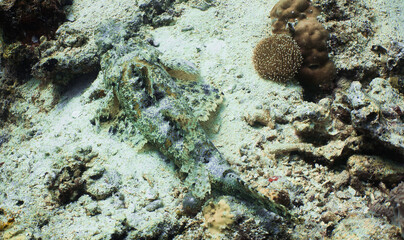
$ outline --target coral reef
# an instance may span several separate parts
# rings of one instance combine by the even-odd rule
[[[66,85],[73,79],[88,74],[96,74],[99,70],[99,64],[100,60],[97,54],[97,47],[93,41],[89,41],[87,36],[80,32],[72,31],[66,30],[68,31],[58,31],[56,40],[49,40],[41,42],[38,48],[41,53],[41,58],[33,65],[32,70],[33,76],[45,83],[52,82],[61,85]]]
[[[396,89],[392,88],[387,80],[380,78],[375,78],[369,85],[368,89],[364,90],[359,82],[353,81],[347,93],[347,97],[351,110],[351,119],[353,127],[358,131],[376,140],[385,146],[386,148],[395,150],[402,155],[404,155],[404,123],[401,112],[401,106],[404,106],[404,98],[400,95]]]
[[[29,77],[31,73],[31,68],[40,58],[40,52],[37,48],[38,44],[45,39],[49,39],[54,38],[57,29],[65,20],[65,14],[63,6],[59,0],[51,0],[39,1],[35,0],[33,1],[1,1],[0,6],[0,35],[0,60],[5,77],[14,77],[20,80]]]
[[[390,85],[389,81],[381,78],[375,78],[370,83],[368,88],[363,88],[359,82],[354,81],[344,89],[339,89],[335,92],[335,96],[333,100],[326,98],[321,101],[315,108],[309,106],[315,103],[306,103],[297,108],[291,110],[288,121],[293,123],[295,134],[299,137],[302,142],[296,143],[274,144],[268,147],[268,152],[286,152],[297,151],[305,154],[306,157],[331,164],[346,159],[353,154],[362,151],[369,151],[371,148],[388,153],[387,148],[393,150],[388,157],[395,161],[404,155],[403,123],[401,107],[404,103],[404,100],[400,93]]]
[[[69,1],[48,0],[46,1],[32,1],[32,3],[25,3],[25,1],[7,1],[2,4],[0,9],[11,18],[1,18],[0,23],[4,23],[4,50],[9,44],[8,39],[18,40],[23,43],[25,54],[18,52],[10,52],[10,46],[7,53],[11,58],[4,57],[3,64],[6,72],[20,74],[24,73],[24,78],[31,75],[47,83],[51,82],[61,85],[67,85],[70,81],[87,74],[95,74],[99,71],[100,55],[107,50],[111,42],[115,42],[114,36],[122,39],[137,32],[141,24],[150,24],[154,26],[160,26],[169,24],[177,13],[172,8],[173,0],[161,1],[149,0],[131,4],[134,10],[127,14],[131,19],[122,30],[127,33],[122,34],[109,22],[114,22],[115,18],[99,23],[93,18],[81,27],[75,27],[76,21],[66,22],[59,27],[65,18],[62,3],[66,5]],[[94,42],[94,35],[104,35],[99,42]],[[92,30],[94,24],[100,26],[98,30]],[[40,16],[47,20],[41,22]],[[24,37],[13,36],[17,33]],[[32,14],[25,17],[27,11]],[[13,18],[15,22],[9,23]],[[112,34],[107,33],[110,29]]]
[[[0,48],[0,54],[4,78],[16,78],[20,82],[22,82],[30,76],[31,72],[31,68],[39,58],[39,51],[34,47],[30,47],[19,42],[15,42],[4,46],[3,50]]]
[[[260,41],[254,49],[253,60],[254,66],[259,75],[263,78],[281,82],[293,78],[299,69],[302,63],[302,57],[300,51],[300,49],[294,40],[290,37],[286,35],[282,34],[276,34],[271,36]]]
[[[334,76],[335,70],[333,62],[328,58],[327,43],[329,33],[316,18],[319,14],[319,10],[312,6],[311,2],[307,0],[281,0],[275,5],[271,11],[270,16],[272,19],[272,32],[276,34],[281,33],[290,34],[297,43],[302,52],[303,60],[303,64],[298,76],[299,81],[306,90],[325,89],[330,89]]]
[[[310,92],[320,89],[327,90],[331,88],[335,75],[335,68],[333,62],[329,59],[327,48],[328,32],[316,18],[319,14],[319,10],[312,6],[311,2],[307,0],[280,0],[272,9],[270,15],[272,19],[272,32],[274,35],[267,39],[262,40],[256,47],[254,51],[254,66],[260,76],[266,79],[270,78],[278,81],[292,78],[297,70],[298,72],[297,78],[303,87]],[[286,40],[285,35],[289,35],[294,39],[293,43],[281,46],[292,40]],[[300,54],[295,53],[300,48],[304,63],[300,64]],[[280,68],[281,64],[291,67],[284,69]],[[284,39],[281,41],[276,41],[273,39]],[[278,52],[276,55],[271,52]],[[282,46],[282,51],[279,47]]]
[[[329,45],[330,57],[333,61],[337,70],[337,80],[343,78],[354,79],[365,84],[377,77],[395,76],[400,71],[394,67],[399,61],[399,51],[396,47],[401,38],[394,34],[385,34],[384,31],[390,26],[379,26],[376,20],[378,17],[373,2],[356,2],[344,0],[325,0],[323,1],[313,1],[313,5],[321,9],[321,13],[318,18],[321,23],[330,33],[328,45]]]

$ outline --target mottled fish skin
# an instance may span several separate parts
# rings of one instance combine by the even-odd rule
[[[125,114],[149,142],[153,144],[179,167],[181,171],[187,173],[188,177],[185,181],[198,199],[205,200],[213,190],[234,196],[249,201],[257,202],[267,209],[280,215],[290,220],[292,217],[284,206],[275,203],[256,190],[249,187],[229,165],[206,135],[201,127],[190,106],[183,98],[187,93],[168,72],[158,57],[158,51],[143,42],[135,41],[129,43],[125,46],[111,50],[104,55],[101,66],[104,72],[104,78],[106,85],[111,87]],[[205,84],[198,83],[195,87],[204,88],[203,94],[216,94],[221,97],[217,90]]]

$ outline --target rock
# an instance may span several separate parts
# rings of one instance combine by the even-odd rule
[[[399,94],[397,90],[391,87],[390,83],[386,79],[376,78],[370,84],[367,90],[362,89],[362,85],[358,82],[353,82],[347,92],[347,98],[351,108],[353,109],[351,112],[351,119],[353,127],[360,133],[362,133],[374,139],[375,139],[386,147],[404,155],[404,123],[401,118],[402,112],[400,106],[404,106],[404,100],[403,96]]]
[[[103,200],[110,196],[119,189],[120,183],[121,183],[120,179],[120,175],[115,171],[106,171],[102,167],[100,171],[96,170],[90,169],[84,174],[83,178],[87,179],[86,180],[86,186],[85,191],[91,196],[98,200]]]
[[[321,215],[321,220],[325,223],[333,222],[337,220],[338,219],[337,215],[333,212],[329,211],[326,212]]]
[[[390,220],[401,229],[401,236],[404,237],[404,183],[400,183],[398,186],[391,191],[389,196],[389,200],[391,204],[390,207],[393,211],[393,215]]]
[[[254,109],[248,113],[244,116],[244,120],[252,127],[263,126],[270,127],[268,128],[273,129],[275,126],[274,120],[271,118],[269,110],[265,109]]]
[[[155,211],[155,210],[164,206],[162,201],[160,200],[156,200],[152,202],[147,205],[146,205],[145,209],[150,212]]]
[[[404,166],[398,163],[378,156],[360,155],[354,155],[349,158],[347,163],[350,175],[357,177],[363,181],[379,182],[380,181],[389,184],[399,183],[400,181],[404,180]]]
[[[334,187],[335,189],[339,189],[344,186],[347,186],[349,183],[350,178],[349,173],[347,170],[345,170],[340,173],[336,175],[332,178],[332,180],[334,183]]]
[[[401,239],[397,230],[393,226],[383,223],[381,219],[375,218],[365,218],[353,215],[342,220],[333,231],[331,239],[338,240],[343,240],[348,239],[352,240],[371,239],[384,239],[397,240]]]
[[[270,199],[271,199],[277,203],[284,205],[285,207],[289,207],[290,205],[290,198],[289,193],[285,190],[278,190],[272,189],[274,190],[270,190],[268,194]]]

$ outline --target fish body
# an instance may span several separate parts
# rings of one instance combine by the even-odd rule
[[[200,125],[200,120],[207,120],[210,111],[214,110],[222,100],[222,94],[216,89],[204,83],[192,67],[186,64],[164,64],[159,58],[159,52],[148,44],[141,41],[130,40],[124,45],[118,46],[104,54],[101,65],[104,75],[104,82],[113,92],[126,116],[147,140],[156,147],[179,167],[180,171],[187,174],[184,184],[190,188],[193,196],[200,200],[206,200],[213,190],[249,201],[255,201],[269,210],[288,219],[292,218],[286,208],[274,202],[246,184],[227,162],[209,139]]]

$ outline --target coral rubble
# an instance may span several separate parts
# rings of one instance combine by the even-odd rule
[[[387,80],[380,78],[375,78],[369,85],[368,89],[364,90],[359,82],[353,82],[347,92],[347,98],[351,107],[351,120],[354,127],[358,132],[361,132],[384,145],[386,148],[395,150],[402,155],[404,155],[404,123],[401,112],[401,106],[404,106],[404,99],[402,95],[400,95],[396,89],[392,88]]]

